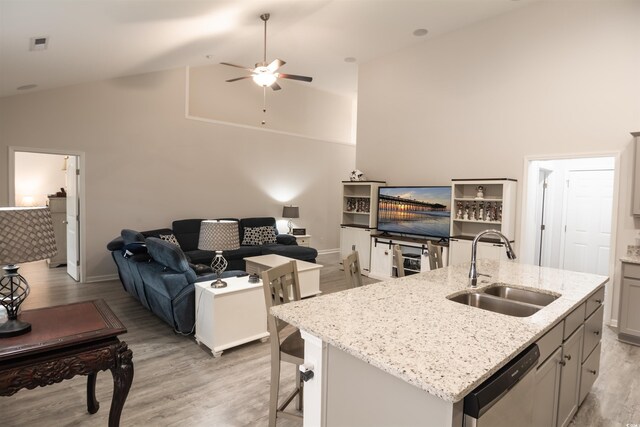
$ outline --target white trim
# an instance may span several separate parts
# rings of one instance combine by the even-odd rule
[[[236,127],[246,129],[295,137],[307,139],[320,142],[339,144],[341,145],[356,146],[353,142],[321,138],[297,133],[278,130],[226,121],[207,118],[191,115],[189,109],[189,102],[190,82],[189,75],[190,67],[188,66],[184,68],[186,72],[185,85],[185,118],[189,120],[201,121],[202,122],[222,125]]]
[[[324,255],[328,254],[339,253],[341,249],[337,248],[331,248],[333,249],[328,249],[318,250],[318,255]]]
[[[607,323],[613,325],[617,325],[617,320],[612,317],[613,313],[612,308],[614,305],[619,306],[619,287],[616,283],[616,262],[619,201],[620,197],[620,165],[621,151],[611,151],[561,154],[537,155],[525,156],[523,160],[524,164],[523,171],[523,182],[522,186],[523,190],[521,210],[522,213],[526,212],[528,197],[527,198],[528,178],[528,169],[531,162],[538,160],[555,160],[585,158],[610,157],[614,157],[614,184],[612,206],[611,232],[609,266],[609,275],[611,286],[605,294],[605,308],[604,317]],[[524,235],[526,226],[523,221],[520,221],[520,245],[525,243],[522,239]],[[614,302],[613,297],[617,289],[618,300]]]
[[[617,328],[618,326],[618,321],[615,319],[611,319],[608,323],[610,327]]]
[[[119,278],[118,274],[107,274],[109,275],[104,275],[90,276],[86,277],[84,282],[82,283],[90,283],[105,282],[110,281],[119,280]]]
[[[8,184],[9,206],[15,206],[15,152],[21,152],[77,156],[79,160],[77,165],[80,172],[78,185],[79,211],[80,218],[79,223],[80,240],[79,244],[80,270],[80,283],[85,283],[86,277],[86,212],[86,202],[85,191],[86,185],[85,181],[86,171],[86,153],[82,151],[62,149],[12,146],[8,146],[8,160],[9,164],[8,171]]]

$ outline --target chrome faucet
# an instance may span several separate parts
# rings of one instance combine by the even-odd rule
[[[516,255],[508,239],[505,235],[498,231],[494,230],[486,230],[477,234],[473,240],[472,244],[471,259],[471,264],[469,274],[469,283],[470,287],[477,287],[477,278],[479,274],[476,267],[477,248],[477,244],[481,237],[488,234],[492,234],[497,236],[505,243],[507,257],[511,260],[516,260]]]

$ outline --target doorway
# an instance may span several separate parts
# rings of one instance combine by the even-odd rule
[[[612,241],[612,231],[615,161],[615,157],[588,157],[529,161],[528,167],[528,183],[525,189],[525,210],[521,251],[523,262],[542,266],[603,275],[609,275]]]
[[[65,267],[68,274],[76,281],[84,281],[81,255],[83,246],[83,222],[80,214],[83,198],[81,194],[84,187],[81,183],[80,167],[82,163],[83,153],[52,150],[10,147],[9,164],[9,203],[13,206],[50,206],[58,254],[46,262],[50,268]]]

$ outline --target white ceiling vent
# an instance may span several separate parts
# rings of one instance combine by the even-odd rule
[[[29,50],[31,51],[35,51],[46,50],[48,46],[48,41],[49,41],[48,37],[32,37],[30,40],[30,46]]]

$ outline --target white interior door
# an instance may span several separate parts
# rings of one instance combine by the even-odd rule
[[[79,281],[80,276],[79,255],[79,235],[78,237],[79,223],[78,178],[77,172],[78,168],[77,156],[69,156],[67,164],[67,200],[67,209],[66,213],[67,229],[67,272],[74,280]]]
[[[608,269],[611,233],[612,205],[614,175],[612,170],[599,170],[595,171],[570,171],[568,189],[564,246],[564,257],[563,269],[604,275],[608,275]]]

